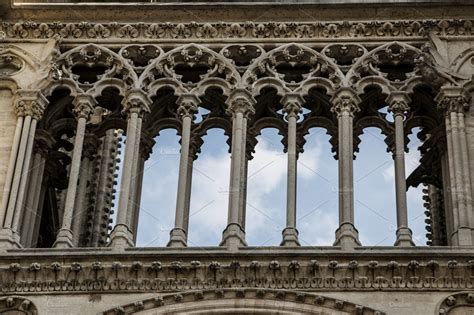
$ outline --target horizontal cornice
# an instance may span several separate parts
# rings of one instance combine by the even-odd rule
[[[447,20],[407,20],[320,22],[236,22],[200,23],[196,22],[180,23],[104,23],[82,22],[75,23],[61,22],[55,22],[47,23],[34,21],[14,22],[5,22],[0,25],[0,38],[7,40],[42,40],[57,37],[67,40],[93,42],[94,40],[102,42],[106,40],[128,40],[197,42],[201,41],[212,42],[247,42],[256,41],[260,42],[271,41],[284,42],[351,39],[355,41],[378,40],[419,40],[431,32],[441,37],[470,36],[474,35],[474,20],[453,19]]]
[[[51,21],[78,22],[86,19],[92,22],[104,22],[108,21],[125,22],[174,22],[205,21],[213,22],[248,21],[263,22],[271,20],[276,22],[287,21],[329,21],[360,20],[371,19],[375,20],[400,19],[459,19],[472,17],[474,13],[474,3],[465,0],[449,1],[403,1],[376,3],[364,3],[356,2],[327,4],[327,0],[317,1],[292,1],[264,2],[254,1],[210,2],[206,3],[198,1],[165,3],[166,2],[114,3],[109,1],[101,3],[14,3],[9,0],[0,0],[0,20],[16,21],[34,19],[38,21]]]

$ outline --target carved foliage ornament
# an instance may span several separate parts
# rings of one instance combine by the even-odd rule
[[[123,58],[106,48],[92,44],[77,47],[61,55],[57,62],[60,68],[61,72],[64,76],[77,82],[86,90],[93,84],[103,79],[112,78],[119,78],[123,81],[125,85],[131,87],[135,86],[136,78],[135,72],[124,62]]]
[[[459,113],[464,113],[469,107],[469,100],[463,95],[460,95],[456,96],[446,96],[442,98],[439,104],[439,109],[443,111],[446,115],[447,114],[454,112]]]
[[[194,22],[186,23],[141,23],[137,24],[115,23],[102,24],[85,22],[73,23],[54,22],[50,23],[39,23],[31,21],[12,23],[5,22],[0,25],[0,32],[4,32],[8,38],[50,38],[57,34],[64,38],[73,39],[108,38],[130,38],[165,39],[191,39],[202,38],[211,39],[232,38],[284,38],[303,39],[326,38],[357,38],[374,37],[383,38],[406,37],[421,37],[430,31],[440,36],[455,36],[472,35],[474,31],[473,20],[399,20],[394,21],[319,22],[285,23],[266,22],[262,23],[247,22],[241,23],[198,23]]]
[[[279,80],[281,84],[291,89],[295,89],[301,85],[301,83],[310,78],[319,77],[327,79],[334,83],[337,87],[341,82],[341,71],[325,56],[308,47],[297,44],[289,44],[282,47],[272,50],[258,58],[249,68],[246,72],[243,77],[244,84],[251,85],[260,79],[271,78]]]
[[[156,80],[161,79],[170,79],[178,82],[185,87],[188,91],[207,80],[214,79],[219,79],[226,82],[232,86],[236,86],[240,77],[234,67],[222,56],[203,46],[191,44],[188,44],[173,50],[157,58],[150,67],[146,69],[142,75],[143,85],[146,88]]]

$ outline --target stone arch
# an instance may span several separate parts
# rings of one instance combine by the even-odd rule
[[[225,289],[190,291],[166,294],[151,298],[115,307],[102,313],[103,315],[120,314],[218,314],[292,314],[296,313],[313,314],[333,314],[337,315],[348,314],[356,314],[365,315],[374,314],[381,315],[385,313],[375,309],[345,301],[312,293],[290,290],[284,290],[240,288],[236,289]]]
[[[14,75],[28,67],[35,71],[39,70],[40,66],[40,61],[33,55],[27,51],[17,46],[13,45],[5,45],[0,50],[0,73],[11,75]],[[16,67],[18,70],[7,73],[3,73],[9,65],[13,71]]]
[[[450,295],[443,299],[439,304],[437,308],[437,314],[442,315],[466,315],[474,313],[474,292],[459,292]]]
[[[404,43],[395,41],[383,45],[374,49],[360,58],[350,69],[347,74],[347,84],[354,87],[355,91],[363,91],[368,85],[377,85],[386,93],[395,89],[411,78],[414,77],[417,71],[416,62],[416,58],[422,53],[419,49],[411,45]],[[390,71],[390,66],[398,66],[401,72]]]
[[[105,81],[123,90],[124,87],[129,88],[137,88],[138,77],[132,67],[119,55],[107,48],[94,44],[86,44],[74,48],[60,55],[57,61],[58,68],[60,72],[60,79],[68,79],[76,83],[79,88],[84,92],[95,89]],[[84,67],[89,70],[87,74],[81,73],[75,73],[78,67]],[[117,85],[117,81],[123,82]],[[95,81],[87,81],[91,79]]]
[[[232,88],[237,86],[240,81],[240,75],[234,65],[227,59],[210,49],[204,46],[196,44],[188,44],[176,48],[160,56],[144,70],[139,79],[140,84],[145,90],[154,91],[163,84],[178,88],[177,94],[187,93],[192,91],[196,91],[203,94],[208,87],[219,87],[223,90],[225,95],[229,94]],[[195,73],[190,76],[185,76],[183,69],[193,69]]]
[[[470,48],[465,50],[455,57],[450,66],[451,69],[457,74],[466,75],[468,79],[472,74],[474,70],[474,48]]]
[[[294,43],[290,43],[274,49],[262,55],[253,61],[253,62],[243,75],[242,82],[242,86],[250,86],[255,95],[264,87],[271,87],[275,88],[282,94],[286,92],[299,90],[306,91],[315,86],[321,85],[326,89],[333,90],[344,82],[344,76],[342,72],[332,60],[326,56],[306,46]],[[285,72],[277,67],[288,66],[295,69],[296,65],[300,67],[299,72],[292,73],[290,71]]]
[[[35,79],[38,75],[33,75],[41,71],[41,61],[29,52],[19,47],[9,44],[11,45],[6,45],[0,48],[0,76],[9,77],[16,82],[17,88],[28,88],[36,83]],[[4,81],[5,77],[0,80]]]
[[[38,311],[35,305],[28,299],[22,297],[16,296],[5,297],[0,299],[0,314],[11,315],[15,314],[28,315],[37,315]]]

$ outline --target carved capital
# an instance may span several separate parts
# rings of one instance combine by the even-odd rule
[[[359,105],[361,101],[360,97],[353,90],[349,88],[342,88],[332,97],[331,102],[333,104],[331,110],[332,112],[337,114],[338,116],[345,112],[346,112],[352,115],[360,110]]]
[[[197,95],[193,94],[183,94],[178,98],[177,102],[179,106],[178,107],[177,112],[180,116],[181,118],[188,117],[194,118],[194,114],[197,112],[200,101]]]
[[[297,94],[286,94],[282,99],[281,103],[283,104],[283,110],[286,114],[288,118],[290,117],[294,117],[298,118],[299,115],[302,111],[302,105],[304,102],[304,98]]]
[[[411,100],[407,93],[401,92],[393,92],[387,97],[386,102],[387,102],[389,111],[393,113],[395,116],[400,115],[404,116],[404,115],[409,109],[409,104]]]
[[[148,95],[143,91],[139,89],[131,89],[127,94],[123,101],[123,107],[124,107],[123,111],[127,116],[133,113],[137,113],[140,117],[146,113],[150,112],[150,106],[152,103],[152,101]]]
[[[41,92],[40,90],[19,90],[16,95],[14,111],[18,117],[23,116],[30,116],[34,119],[38,120],[41,118],[48,103],[48,101]]]
[[[254,105],[256,104],[256,101],[251,94],[247,90],[243,89],[234,89],[230,95],[227,101],[228,109],[228,113],[233,117],[238,113],[242,113],[245,118],[255,113]]]
[[[74,107],[73,111],[77,119],[83,118],[87,120],[88,120],[95,106],[95,100],[91,95],[85,94],[78,94],[75,98],[73,102]]]
[[[438,103],[438,108],[446,114],[446,115],[453,112],[460,113],[464,113],[469,107],[469,100],[468,96],[464,93],[463,89],[458,87],[442,87],[435,99]]]

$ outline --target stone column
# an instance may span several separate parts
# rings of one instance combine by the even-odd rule
[[[176,209],[174,228],[170,231],[170,240],[168,244],[169,247],[183,247],[187,246],[187,237],[189,217],[189,202],[187,202],[188,196],[190,199],[190,191],[191,187],[190,182],[192,174],[192,170],[189,166],[192,162],[190,155],[190,148],[191,126],[200,100],[196,95],[191,94],[180,96],[178,100],[178,114],[181,118],[182,123],[180,160]]]
[[[297,122],[299,115],[302,111],[302,104],[304,103],[304,99],[300,96],[295,94],[287,94],[282,100],[283,110],[286,115],[288,124],[287,145],[287,199],[286,228],[282,231],[283,239],[280,246],[299,246],[298,233],[296,226],[296,214],[297,192],[297,158],[298,154],[297,143]]]
[[[228,110],[232,117],[232,125],[231,164],[229,195],[228,224],[223,233],[223,239],[220,245],[225,246],[231,250],[236,250],[241,246],[245,246],[245,232],[242,226],[238,219],[246,216],[240,211],[239,207],[242,203],[242,194],[246,191],[242,186],[242,175],[246,172],[242,171],[245,166],[243,162],[245,157],[241,156],[246,154],[246,144],[245,140],[247,121],[249,115],[254,113],[255,100],[247,90],[239,89],[235,89],[228,98]]]
[[[89,246],[96,247],[103,245],[104,238],[102,234],[102,224],[107,223],[103,218],[104,214],[109,214],[111,210],[108,210],[112,207],[110,202],[111,196],[111,191],[113,187],[115,167],[115,155],[118,149],[117,146],[117,138],[113,129],[109,129],[101,139],[102,143],[99,150],[100,160],[97,164],[99,171],[97,178],[97,186],[95,191],[96,199],[94,206],[90,239]]]
[[[132,197],[132,178],[136,169],[133,168],[134,160],[138,159],[139,150],[136,150],[136,142],[141,140],[141,129],[138,129],[144,114],[150,111],[149,107],[152,102],[148,95],[140,90],[130,90],[124,99],[124,112],[128,115],[127,131],[127,135],[125,147],[125,154],[123,162],[121,183],[117,216],[116,220],[116,224],[110,236],[111,240],[110,246],[120,249],[134,245],[133,241],[134,237],[130,227],[127,222],[129,201]]]
[[[396,241],[394,246],[414,246],[412,238],[412,232],[408,226],[407,199],[406,192],[405,155],[405,144],[404,121],[405,114],[409,109],[410,98],[405,92],[392,92],[387,99],[389,111],[393,112],[395,128],[395,146],[392,150],[394,162],[395,176],[396,205],[397,221]]]
[[[75,209],[77,194],[77,189],[80,172],[82,171],[81,166],[81,161],[86,128],[86,125],[95,105],[95,99],[91,96],[87,94],[78,94],[73,102],[74,106],[74,113],[77,119],[77,126],[74,141],[74,146],[69,173],[68,187],[66,195],[64,210],[63,215],[62,226],[58,233],[56,241],[53,246],[56,248],[68,248],[73,247],[73,242],[74,236],[72,230],[72,223],[77,213],[77,209]]]
[[[41,129],[36,131],[33,153],[34,157],[32,167],[32,175],[29,180],[27,196],[22,223],[22,229],[21,236],[23,247],[32,247],[33,239],[33,233],[35,225],[40,223],[41,210],[39,212],[39,202],[41,190],[43,183],[43,177],[46,159],[49,151],[55,143],[55,139],[46,131]]]
[[[33,149],[34,136],[37,122],[41,117],[47,104],[47,99],[43,96],[39,90],[19,90],[15,102],[15,111],[18,118],[11,155],[7,172],[0,212],[0,221],[3,225],[0,231],[0,247],[20,247],[20,237],[18,229],[19,223],[24,202],[25,192],[30,174],[30,162]]]
[[[450,182],[450,192],[451,196],[454,221],[453,234],[457,241],[457,245],[464,246],[469,246],[473,244],[472,227],[470,223],[473,210],[471,185],[470,180],[470,170],[468,166],[468,162],[469,158],[467,150],[467,143],[466,132],[464,126],[464,113],[467,106],[468,102],[461,88],[455,87],[442,87],[436,98],[439,107],[445,114],[446,133],[448,153],[449,174]]]
[[[339,227],[336,232],[336,237],[335,246],[340,246],[344,249],[351,249],[360,244],[358,237],[358,232],[354,225],[353,163],[353,156],[354,152],[353,145],[353,119],[354,113],[360,110],[359,107],[360,99],[351,88],[342,88],[332,97],[332,111],[337,114],[338,124],[338,154],[339,176]]]
[[[201,151],[201,147],[204,141],[200,137],[191,135],[191,137],[188,164],[188,168],[187,173],[188,171],[189,176],[187,176],[186,190],[185,203],[185,222],[184,226],[186,227],[186,231],[188,231],[190,215],[190,205],[192,188],[192,184],[193,166],[194,162],[198,157],[198,155]]]
[[[87,183],[91,180],[94,171],[93,166],[93,162],[97,153],[98,148],[100,144],[100,140],[93,134],[86,134],[84,139],[82,159],[81,164],[81,173],[77,190],[77,195],[75,207],[75,215],[72,223],[73,241],[74,246],[81,246],[81,235],[84,235],[84,230],[86,229],[87,217],[87,210],[89,195],[89,191]]]
[[[140,146],[140,153],[139,162],[137,166],[137,171],[135,185],[136,185],[133,205],[134,205],[130,220],[131,220],[131,227],[134,234],[134,241],[135,243],[138,231],[139,216],[141,199],[144,170],[145,163],[149,158],[152,152],[152,149],[155,143],[154,139],[148,136],[142,135]]]

